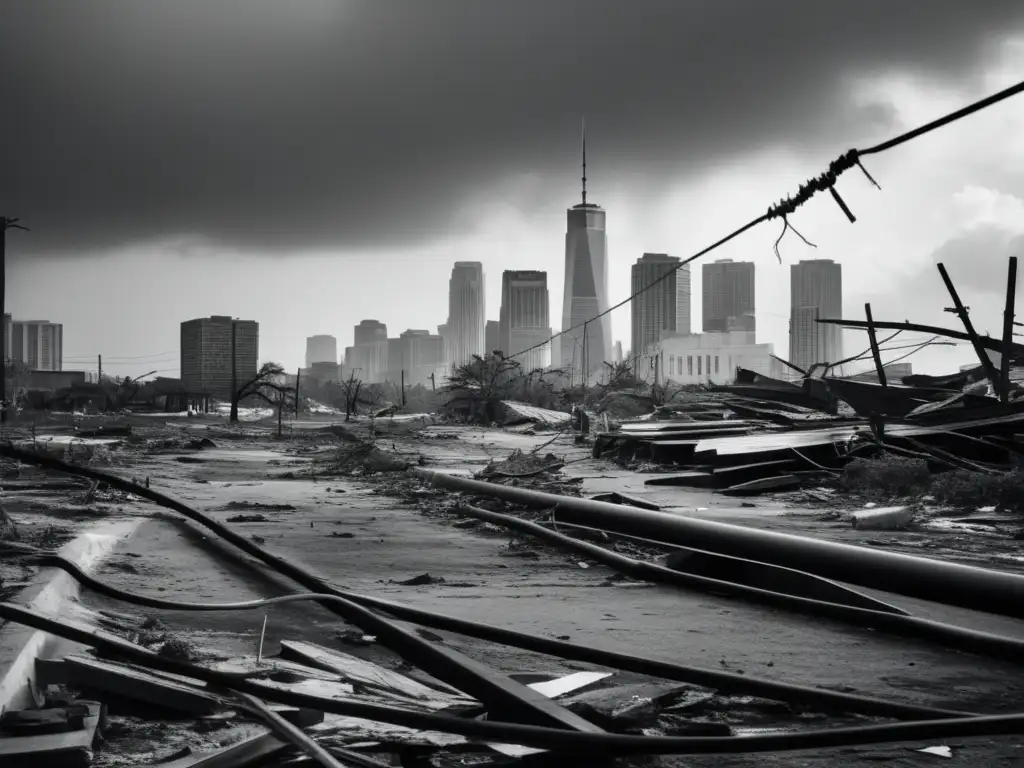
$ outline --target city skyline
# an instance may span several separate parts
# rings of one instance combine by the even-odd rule
[[[8,235],[8,308],[18,318],[46,317],[64,326],[64,363],[93,368],[99,354],[110,372],[135,375],[175,365],[178,321],[214,313],[260,318],[263,354],[292,370],[303,366],[301,338],[324,331],[339,336],[360,319],[384,314],[395,329],[433,328],[447,319],[437,304],[454,261],[479,261],[493,278],[485,289],[488,306],[501,303],[497,277],[505,268],[547,270],[554,330],[562,326],[565,205],[577,197],[574,171],[580,114],[593,129],[594,197],[607,210],[609,302],[626,298],[630,265],[643,251],[692,255],[795,190],[851,146],[866,147],[949,112],[1015,81],[1024,65],[1024,9],[942,2],[896,17],[879,3],[864,8],[855,30],[839,30],[829,10],[751,9],[752,23],[806,24],[781,55],[767,55],[761,40],[739,48],[734,68],[715,68],[725,39],[719,11],[679,3],[656,18],[601,5],[616,23],[583,37],[572,34],[571,13],[548,18],[554,32],[526,49],[512,34],[528,21],[513,2],[495,13],[502,22],[481,28],[453,9],[450,24],[428,24],[430,13],[411,7],[375,27],[373,3],[349,19],[277,14],[253,4],[235,8],[237,27],[190,2],[171,3],[165,13],[126,11],[113,0],[105,6],[76,4],[71,23],[82,20],[72,78],[46,77],[70,55],[53,25],[28,3],[14,4],[0,33],[14,76],[3,84],[12,151],[0,182],[4,211],[32,229]],[[881,191],[857,173],[845,174],[836,187],[857,218],[854,226],[828,201],[800,207],[788,222],[843,268],[848,308],[871,301],[876,317],[946,324],[946,295],[933,265],[941,259],[968,298],[981,329],[998,332],[999,312],[992,289],[1023,232],[1024,184],[1016,175],[1024,115],[1009,101],[869,163]],[[788,266],[813,252],[779,221],[758,228],[704,258],[754,261],[758,296],[757,337],[786,349]],[[287,109],[268,110],[274,89],[248,89],[247,67],[295,82]],[[927,349],[913,358],[934,371],[969,362],[969,349]],[[184,60],[161,32],[169,18],[196,37],[197,56]],[[278,30],[275,45],[258,56],[240,42],[243,30]],[[486,70],[490,87],[473,98],[475,120],[465,120],[466,90]],[[629,309],[611,314],[612,339],[629,339]],[[379,58],[382,31],[411,44]],[[669,45],[678,28],[698,30],[694,46]],[[93,300],[109,293],[112,274],[124,288],[115,302]],[[630,54],[614,61],[600,53],[614,43]],[[74,138],[67,152],[46,151],[64,136]],[[425,90],[422,82],[437,66],[446,74]],[[686,78],[698,71],[707,88],[689,89]],[[338,33],[346,37],[345,61],[358,67],[340,66]],[[40,138],[39,125],[60,126],[61,134]],[[469,40],[493,42],[467,57]],[[130,64],[138,79],[112,78]],[[408,142],[409,126],[425,121],[427,126]],[[92,104],[109,106],[99,127]],[[212,28],[233,44],[213,46]],[[694,285],[694,326],[702,305]],[[279,137],[293,136],[286,158]],[[125,39],[147,41],[128,52]],[[137,34],[122,35],[128,17]],[[137,143],[111,140],[132,133]]]

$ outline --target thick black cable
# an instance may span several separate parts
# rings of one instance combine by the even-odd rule
[[[860,167],[867,178],[880,189],[878,185],[860,162],[860,157],[881,153],[1024,92],[1024,81],[1001,91],[887,141],[865,149],[851,149],[832,162],[824,173],[800,186],[796,194],[770,207],[767,213],[751,221],[730,234],[683,261],[624,300],[587,320],[554,334],[545,341],[506,357],[512,359],[547,345],[555,339],[589,324],[632,301],[693,261],[725,244],[758,225],[774,218],[782,218],[786,227],[793,228],[786,218],[818,192],[828,190],[852,223],[856,219],[838,194],[834,185],[840,175],[855,166]]]
[[[663,754],[733,754],[829,748],[903,741],[958,738],[974,736],[1016,735],[1024,731],[1024,714],[990,715],[734,737],[657,737],[583,732],[501,722],[469,719],[372,704],[359,701],[321,697],[266,686],[194,664],[161,656],[140,646],[62,618],[50,617],[10,603],[0,603],[0,617],[88,646],[144,667],[200,680],[218,690],[243,692],[267,701],[424,730],[440,731],[497,742],[520,744],[545,749],[590,755]]]
[[[810,706],[894,718],[935,717],[940,710],[760,678],[753,676],[683,665],[660,659],[581,645],[433,612],[383,599],[350,593],[336,588],[325,580],[302,571],[171,496],[102,471],[70,464],[54,457],[25,451],[0,443],[0,455],[69,474],[106,482],[112,487],[134,494],[175,511],[206,528],[238,549],[312,590],[338,596],[387,613],[397,618],[424,626],[553,656],[717,689],[726,693],[758,696]],[[120,591],[88,577],[75,567],[67,564],[78,573],[72,573],[100,593],[116,597]]]
[[[984,98],[953,112],[877,145],[857,151],[861,156],[881,153],[973,114],[986,108],[1024,92],[1024,80],[1003,90]]]

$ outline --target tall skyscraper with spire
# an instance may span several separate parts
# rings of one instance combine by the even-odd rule
[[[572,374],[574,380],[593,382],[605,367],[603,362],[612,358],[610,315],[605,315],[589,323],[594,318],[607,310],[609,305],[607,285],[607,249],[605,225],[605,211],[597,205],[587,202],[586,177],[586,133],[584,121],[582,135],[582,202],[568,209],[565,254],[565,273],[562,324],[563,335],[559,337],[561,366]]]

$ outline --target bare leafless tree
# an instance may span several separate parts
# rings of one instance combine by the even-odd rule
[[[273,382],[285,372],[280,364],[273,362],[265,362],[254,377],[247,381],[232,393],[229,422],[234,423],[238,422],[238,408],[241,401],[247,398],[258,394],[261,388]]]

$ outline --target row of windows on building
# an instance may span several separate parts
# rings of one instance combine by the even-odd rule
[[[686,376],[694,376],[694,362],[696,359],[696,375],[699,376],[712,373],[712,358],[713,356],[714,374],[719,374],[719,355],[714,355],[698,356],[686,355]],[[683,356],[678,356],[670,355],[668,358],[669,376],[678,375],[683,375]]]

